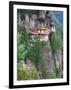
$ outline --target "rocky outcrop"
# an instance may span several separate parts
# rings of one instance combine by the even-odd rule
[[[63,74],[62,65],[62,51],[60,50],[58,50],[56,54],[54,54],[52,53],[52,49],[50,43],[50,41],[48,41],[48,43],[43,49],[43,58],[42,56],[43,59],[41,65],[40,70],[42,73],[42,77],[46,79],[51,78],[62,78]]]
[[[39,79],[47,79],[51,78],[49,79],[56,78],[61,78],[63,75],[62,65],[63,67],[62,63],[63,65],[62,59],[63,61],[62,54],[62,50],[60,49],[58,49],[56,53],[54,53],[52,52],[52,48],[50,42],[50,40],[48,40],[46,45],[45,45],[43,49],[42,47],[42,57],[41,55],[42,59],[42,60],[38,67],[40,69],[38,70],[37,70],[37,74],[36,78]],[[38,18],[40,18],[46,19],[44,18],[46,17],[47,20],[48,15],[47,18],[45,14],[46,14],[46,11],[41,11],[40,10],[39,15],[37,18],[37,15],[36,14],[32,14],[31,18],[30,19],[29,15],[25,15],[25,20],[24,18],[25,22],[24,20],[24,25],[26,29],[26,30],[28,34],[30,30],[35,27],[38,22]],[[21,23],[21,20],[20,17],[18,22]],[[47,22],[50,21],[50,17],[47,21]],[[50,26],[50,23],[47,24]],[[37,68],[37,66],[35,67]]]
[[[55,64],[57,72],[56,75],[57,73],[57,77],[62,78],[63,76],[63,64],[62,66],[63,62],[62,50],[61,49],[57,50],[57,53],[55,54],[54,55]]]
[[[48,41],[46,46],[44,47],[42,51],[43,53],[43,58],[42,56],[43,59],[41,64],[41,68],[40,68],[42,73],[42,77],[45,78],[45,79],[50,77],[51,78],[55,78],[53,77],[52,77],[53,71],[54,73],[55,66],[53,56],[51,47],[50,42],[51,41]],[[51,77],[50,76],[51,73]]]

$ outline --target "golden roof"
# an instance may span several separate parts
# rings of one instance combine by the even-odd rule
[[[42,24],[38,24],[37,29],[40,30],[46,30],[47,25],[45,24],[47,23],[40,23]]]

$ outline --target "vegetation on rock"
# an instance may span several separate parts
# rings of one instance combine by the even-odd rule
[[[37,35],[31,38],[33,39],[29,40],[30,36],[29,31],[30,33],[30,27],[28,23],[29,22],[33,22],[32,19],[33,18],[35,17],[36,18],[35,16],[37,15],[38,16],[37,20],[39,20],[39,13],[42,11],[35,10],[36,14],[36,15],[34,13],[34,17],[33,17],[32,12],[33,14],[33,10],[23,10],[19,9],[17,13],[19,22],[17,25],[17,62],[18,60],[17,65],[17,79],[20,80],[24,80],[39,79],[50,79],[61,78],[63,74],[62,64],[63,59],[62,54],[63,56],[62,52],[63,48],[63,31],[62,33],[61,28],[58,27],[57,24],[55,25],[56,29],[56,32],[51,32],[51,34],[49,36],[49,40],[47,41],[40,41],[40,37],[37,36]],[[25,57],[27,57],[29,61],[29,62],[25,67]],[[27,16],[29,17],[27,21],[28,21],[27,23],[25,20],[25,15],[29,15]],[[44,14],[45,15],[41,15],[41,17],[46,15]],[[50,21],[49,18],[48,21]],[[21,63],[22,60],[22,65]],[[31,17],[31,21],[30,19]],[[23,20],[23,24],[22,22]],[[39,36],[41,36],[40,34]],[[36,23],[36,20],[35,21]]]

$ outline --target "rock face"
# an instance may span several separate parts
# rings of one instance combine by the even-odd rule
[[[62,70],[63,72],[62,67],[62,51],[61,50],[57,50],[59,51],[55,54],[52,53],[52,49],[50,43],[50,41],[48,41],[48,44],[44,47],[42,53],[43,51],[43,58],[42,62],[40,66],[40,70],[42,73],[42,77],[45,79],[52,78],[50,79],[55,78],[62,78],[63,74]]]
[[[41,18],[45,19],[46,15],[46,11],[40,11],[39,14],[39,18]]]
[[[25,22],[24,23],[27,33],[29,33],[29,22],[30,20],[28,15],[25,15]]]
[[[29,17],[26,13],[25,18],[25,23],[28,24],[29,24]]]
[[[42,76],[46,79],[49,78],[50,74],[53,74],[55,67],[54,61],[52,53],[52,50],[50,45],[50,41],[48,41],[48,44],[44,47],[42,53],[43,51],[43,58],[42,62],[41,67]],[[52,76],[52,78],[53,78],[53,77]]]
[[[18,15],[17,20],[17,22],[20,26],[21,22],[21,15]]]
[[[56,54],[55,53],[56,64],[57,69],[58,68],[62,67],[62,54],[61,50],[58,50]]]
[[[62,65],[63,66],[62,64],[63,62],[62,63],[63,59],[62,54],[62,49],[61,51],[60,49],[56,51],[58,52],[54,55],[56,67],[58,73],[58,77],[62,78],[61,77],[63,76],[63,71],[62,73],[63,69]]]

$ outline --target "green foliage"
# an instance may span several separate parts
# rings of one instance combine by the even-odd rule
[[[36,41],[34,45],[33,46],[32,48],[31,46],[28,52],[28,55],[29,59],[33,62],[36,67],[38,68],[39,65],[42,61],[42,51],[43,47],[47,44],[43,41],[42,42],[39,40],[40,39],[36,37],[35,40]]]
[[[56,72],[54,71],[50,71],[48,75],[48,78],[51,79],[55,79],[56,77]]]
[[[17,55],[18,61],[21,60],[23,60],[26,55],[27,55],[32,62],[37,66],[41,61],[42,57],[41,58],[42,54],[41,56],[42,52],[42,48],[46,45],[46,42],[42,41],[40,41],[39,37],[34,37],[33,41],[34,39],[33,43],[35,40],[35,44],[34,42],[33,47],[31,46],[28,39],[28,35],[24,26],[25,25],[22,26],[18,26],[17,37]]]
[[[34,66],[32,67],[28,67],[24,68],[21,66],[22,67],[19,66],[17,70],[17,79],[20,80],[28,80],[35,79],[37,72],[35,67]]]
[[[18,32],[16,33],[19,33],[18,40],[18,42],[21,42],[18,44],[24,44],[27,48],[28,42],[28,35],[26,29],[24,25],[20,26],[18,24]]]
[[[60,68],[56,68],[56,77],[59,78],[61,71],[61,69]]]
[[[22,44],[18,46],[17,52],[17,56],[18,60],[23,60],[25,55],[25,49],[23,45]]]
[[[24,25],[22,26],[18,26],[17,29],[18,27],[17,34],[17,57],[19,63],[19,60],[23,60],[27,52],[28,44],[28,36],[25,28]]]
[[[26,14],[30,16],[32,15],[32,10],[27,10],[23,9],[25,10],[21,9],[18,9],[17,12],[18,15],[26,15]]]
[[[50,41],[53,53],[56,53],[58,49],[62,49],[63,44],[62,41],[60,33],[56,31],[56,32],[51,34],[50,39]]]
[[[19,63],[21,61],[19,60],[24,60],[25,56],[27,55],[29,59],[36,67],[37,68],[33,67],[29,67],[29,68],[27,67],[25,68],[21,66],[19,67],[18,65],[17,74],[18,80],[23,80],[36,79],[34,78],[38,75],[36,74],[39,73],[40,75],[41,78],[42,76],[42,80],[45,76],[47,71],[46,72],[45,68],[43,68],[45,65],[46,64],[42,65],[43,70],[41,72],[39,69],[37,73],[37,70],[35,69],[38,69],[40,65],[40,64],[44,63],[42,61],[42,50],[47,43],[43,41],[40,41],[38,37],[33,37],[33,41],[32,39],[33,44],[31,47],[31,44],[28,39],[28,34],[24,25],[25,24],[18,26],[17,27],[17,58]],[[58,26],[57,25],[56,29],[59,29],[59,30],[54,33],[52,33],[50,37],[50,41],[53,53],[55,54],[56,53],[58,49],[62,49],[62,43],[63,45],[62,40],[63,32],[59,33],[58,31],[60,31],[60,28],[58,28]],[[27,14],[30,18],[32,14],[32,10],[28,10],[18,9],[17,11],[17,15],[24,16]],[[56,68],[55,71],[49,71],[48,76],[49,79],[57,78],[59,76],[60,70]]]

